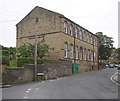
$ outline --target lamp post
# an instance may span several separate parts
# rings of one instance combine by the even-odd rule
[[[38,37],[38,23],[39,19],[37,18],[36,17],[36,21],[35,25],[36,23],[35,27],[36,26],[35,39],[35,49],[34,60],[35,68],[35,72],[34,77],[35,75],[35,81],[37,81],[37,49]]]

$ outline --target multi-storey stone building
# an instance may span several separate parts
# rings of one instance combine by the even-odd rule
[[[35,39],[33,38],[37,32],[38,36],[38,41],[43,40],[51,47],[55,49],[51,50],[50,51],[48,57],[52,59],[61,59],[70,60],[79,64],[79,71],[84,71],[93,69],[97,69],[98,63],[98,40],[97,36],[92,33],[86,29],[67,18],[63,15],[46,9],[40,7],[36,7],[27,15],[16,25],[17,29],[17,47],[21,46],[21,45],[26,43],[30,43],[34,44],[35,43]]]

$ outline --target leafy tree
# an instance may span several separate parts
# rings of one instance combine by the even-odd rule
[[[120,48],[117,48],[116,51],[116,57],[120,63]]]
[[[19,57],[29,57],[34,58],[34,54],[35,46],[29,43],[30,44],[25,44],[19,47],[18,49]],[[42,41],[40,42],[38,42],[37,47],[37,54],[39,58],[41,58],[45,56],[45,55],[49,50],[49,46],[45,43]]]
[[[23,44],[25,45],[21,45],[17,50],[19,54],[18,56],[21,57],[30,57],[29,46],[28,44]]]
[[[45,55],[49,50],[50,49],[48,45],[41,41],[41,42],[38,43],[38,57],[41,58],[45,56]]]
[[[113,44],[114,42],[112,37],[109,37],[105,35],[104,36],[102,32],[97,32],[96,35],[98,36],[99,44],[99,52],[98,56],[99,54],[99,58],[102,62],[102,60],[108,60],[111,55],[112,51],[113,47],[114,49]]]

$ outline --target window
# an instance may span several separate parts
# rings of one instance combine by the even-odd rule
[[[84,48],[80,47],[80,60],[82,60],[83,56],[83,49]]]
[[[75,28],[75,37],[78,38],[78,30],[79,29]]]
[[[93,61],[93,51],[91,51],[91,61]]]
[[[70,35],[73,36],[73,26],[71,24],[70,29]]]
[[[93,44],[96,45],[96,39],[94,37]]]
[[[89,62],[91,57],[90,54],[90,49],[88,49],[88,60]]]
[[[91,44],[93,44],[93,39],[91,35]]]
[[[87,56],[86,52],[86,48],[84,48],[84,59],[85,61]]]
[[[83,37],[82,32],[80,29],[79,34],[79,35],[81,41]]]
[[[94,45],[97,45],[97,41],[98,40],[94,39]]]
[[[75,49],[76,56],[75,56],[77,60],[78,58],[78,46],[76,46]]]
[[[74,48],[72,44],[70,46],[70,58],[73,58],[73,52]]]
[[[90,37],[88,32],[87,37],[87,42],[90,43]]]
[[[97,47],[97,38],[95,43],[96,45]]]
[[[86,40],[86,32],[84,30],[83,38],[85,42]]]
[[[97,53],[93,52],[93,59],[95,62],[96,58],[96,54]]]
[[[67,58],[68,56],[68,43],[66,41],[64,44],[64,57]]]
[[[86,39],[87,43],[88,41],[89,37],[88,39],[88,34],[86,34]]]
[[[64,22],[64,31],[67,35],[68,31],[68,26],[67,22]]]
[[[89,34],[89,43],[91,43],[91,38]]]

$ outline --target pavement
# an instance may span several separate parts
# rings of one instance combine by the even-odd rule
[[[11,85],[4,84],[0,83],[0,88],[4,88],[11,87]]]

